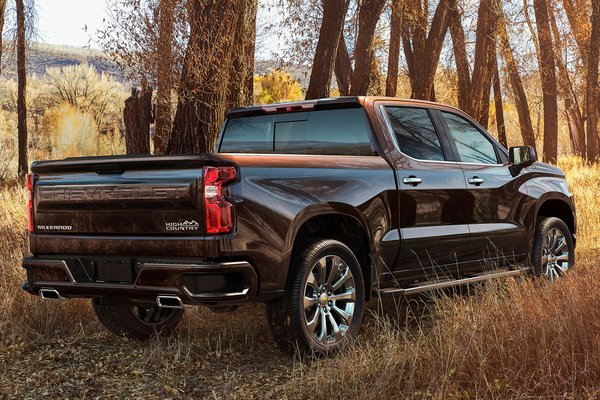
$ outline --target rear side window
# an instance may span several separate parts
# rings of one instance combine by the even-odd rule
[[[226,133],[223,138],[222,149],[224,145],[229,148],[238,150],[235,152],[248,153],[269,153],[273,151],[273,120],[272,116],[258,116],[250,118],[245,118],[231,119],[227,122]]]
[[[469,163],[488,164],[497,164],[498,160],[494,146],[490,140],[473,125],[467,120],[457,115],[446,112],[442,112],[443,116],[451,134],[451,138],[454,142],[461,162]]]
[[[346,109],[312,111],[300,113],[279,114],[238,118],[228,120],[222,139],[219,151],[225,153],[266,153],[334,155],[374,155],[370,139],[371,131],[364,109],[360,108]]]
[[[413,158],[423,160],[441,161],[445,160],[439,137],[436,131],[427,109],[407,107],[399,107],[387,106],[385,109],[393,131],[396,136],[398,145],[403,153]]]

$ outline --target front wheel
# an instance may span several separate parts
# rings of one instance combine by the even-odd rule
[[[117,335],[124,335],[130,338],[143,340],[149,338],[153,335],[169,335],[179,322],[183,314],[184,309],[163,308],[153,305],[132,304],[127,302],[116,304],[102,304],[101,299],[93,299],[92,304],[95,312],[99,320],[108,330]]]
[[[539,220],[536,228],[532,258],[533,264],[533,272],[537,275],[545,276],[548,280],[553,281],[565,275],[569,269],[573,267],[575,259],[573,238],[569,229],[563,221],[554,217],[546,217]]]
[[[350,249],[343,243],[333,240],[321,240],[310,245],[300,252],[290,272],[290,277],[284,297],[267,305],[270,328],[278,345],[285,350],[291,352],[299,350],[301,354],[310,354],[323,355],[337,351],[342,343],[349,338],[356,336],[362,321],[365,300],[363,275],[358,261]]]

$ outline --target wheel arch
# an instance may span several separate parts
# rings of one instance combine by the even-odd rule
[[[569,229],[575,243],[576,235],[576,230],[577,228],[574,210],[570,203],[570,198],[562,198],[562,196],[548,196],[539,200],[536,215],[536,221],[541,217],[555,217],[561,219],[566,224]]]
[[[338,204],[325,210],[320,208],[305,211],[296,220],[293,230],[288,234],[287,243],[291,250],[286,284],[288,282],[293,268],[293,263],[297,253],[310,243],[322,239],[331,239],[340,241],[349,247],[358,259],[363,275],[365,286],[365,295],[369,300],[373,276],[373,268],[372,264],[373,244],[371,243],[368,225],[358,210],[351,206]]]

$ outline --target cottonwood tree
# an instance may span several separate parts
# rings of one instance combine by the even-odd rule
[[[558,115],[557,86],[555,66],[556,55],[555,56],[550,24],[549,9],[547,0],[533,0],[536,21],[538,50],[537,55],[539,71],[542,85],[543,99],[544,127],[544,132],[543,153],[544,161],[556,163],[557,159],[558,135]]]
[[[587,147],[586,156],[589,161],[596,161],[599,155],[598,140],[598,132],[599,96],[598,78],[600,57],[600,0],[592,0],[591,32],[589,38],[589,52],[587,62],[587,85],[586,92],[587,102],[586,106],[587,118]]]
[[[174,88],[175,78],[175,54],[174,47],[176,46],[175,35],[175,4],[174,0],[159,0],[158,5],[158,36],[156,47],[158,56],[156,61],[156,99],[155,118],[154,152],[157,154],[163,154],[166,148],[171,129],[172,105],[172,93]]]
[[[173,129],[167,149],[167,153],[196,153],[209,152],[213,150],[217,134],[225,114],[227,102],[231,89],[240,87],[240,74],[231,74],[240,43],[236,43],[236,28],[245,24],[238,24],[239,18],[245,18],[243,11],[249,9],[242,4],[251,0],[238,0],[226,2],[214,0],[193,0],[190,6],[190,32],[179,84],[178,102]]]
[[[496,40],[501,3],[497,0],[481,0],[479,4],[477,23],[473,66],[471,70],[468,60],[465,35],[458,6],[455,0],[451,0],[449,5],[450,30],[453,44],[453,48],[456,64],[458,84],[458,99],[459,107],[475,118],[483,127],[488,125],[490,95],[496,60]]]
[[[388,61],[386,81],[386,96],[395,97],[397,93],[399,62],[402,29],[401,31],[402,17],[401,0],[392,0],[390,5],[391,9],[390,34],[388,53]]]
[[[503,13],[501,13],[498,22],[498,28],[499,46],[506,65],[506,69],[512,90],[519,121],[523,143],[536,149],[536,145],[533,127],[530,113],[528,100],[525,93],[524,87],[509,39],[508,31],[506,27],[506,20]]]
[[[354,53],[354,61],[355,59],[354,69],[351,80],[350,95],[366,95],[370,85],[373,59],[373,44],[376,27],[382,12],[385,5],[385,0],[363,0],[360,5],[358,16],[358,31]]]
[[[322,19],[317,46],[313,60],[309,84],[306,93],[306,99],[311,99],[328,97],[330,93],[330,85],[339,44],[342,37],[346,13],[348,9],[349,0],[322,0]]]
[[[411,98],[435,101],[434,80],[442,49],[443,43],[449,26],[450,0],[440,0],[435,10],[430,26],[428,26],[429,6],[429,1],[425,0],[403,2],[403,20],[401,25],[403,49],[408,69],[412,92]]]
[[[15,0],[16,8],[17,32],[17,78],[18,82],[17,99],[17,120],[18,142],[18,176],[23,180],[28,171],[28,161],[27,152],[28,142],[27,119],[26,85],[27,85],[26,60],[26,17],[24,0]]]
[[[173,97],[177,92],[177,87],[183,64],[185,52],[189,36],[189,2],[185,0],[109,0],[107,4],[109,14],[104,27],[94,34],[92,40],[96,42],[130,82],[142,88],[146,85],[156,89],[154,150],[156,154],[164,154],[172,128]]]
[[[555,14],[557,12],[553,6],[549,14],[554,42],[556,62],[558,73],[558,86],[559,92],[564,102],[564,113],[568,127],[571,141],[571,145],[573,153],[580,156],[585,157],[585,117],[581,110],[580,105],[579,97],[576,92],[573,81],[567,67],[567,61],[563,59],[564,48],[562,35],[559,31]]]

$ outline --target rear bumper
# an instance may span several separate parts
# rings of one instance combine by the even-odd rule
[[[155,302],[158,295],[167,295],[178,296],[184,304],[196,305],[227,304],[237,304],[256,301],[258,285],[257,275],[253,267],[247,261],[214,262],[185,259],[167,260],[132,258],[115,258],[118,263],[104,256],[89,256],[63,256],[31,257],[23,259],[23,266],[27,272],[27,282],[22,285],[24,290],[38,296],[41,289],[54,289],[64,298],[76,298],[109,297]],[[115,268],[123,271],[115,273]]]

